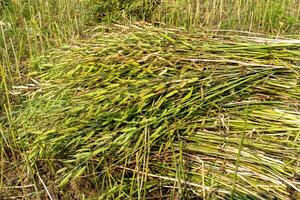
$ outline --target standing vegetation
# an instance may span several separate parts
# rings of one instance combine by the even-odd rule
[[[164,26],[182,26],[191,29],[195,28],[226,29],[240,30],[245,31],[278,34],[295,34],[300,32],[300,4],[299,0],[239,0],[235,1],[227,0],[126,0],[128,1],[120,0],[98,0],[99,4],[97,11],[100,21],[125,21],[133,19],[144,20]]]

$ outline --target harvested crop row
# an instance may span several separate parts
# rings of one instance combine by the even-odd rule
[[[57,178],[53,184],[62,186],[83,177],[97,186],[102,199],[127,199],[148,197],[159,198],[175,198],[184,197],[188,199],[199,197],[207,199],[239,198],[267,199],[272,198],[285,199],[296,196],[299,189],[299,149],[300,118],[299,105],[300,97],[299,74],[299,53],[300,45],[295,42],[282,42],[242,36],[231,37],[199,32],[190,33],[177,29],[164,30],[148,26],[118,27],[113,32],[96,34],[92,37],[51,52],[47,55],[32,62],[33,72],[31,76],[36,82],[36,90],[26,94],[28,98],[25,108],[18,115],[20,143],[28,153],[31,162],[37,164],[45,159],[54,160],[42,167],[52,169]],[[261,39],[268,43],[260,43]]]

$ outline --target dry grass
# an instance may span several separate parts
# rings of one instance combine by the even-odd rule
[[[14,92],[29,97],[21,110],[15,114],[18,127],[18,145],[25,149],[29,165],[34,167],[33,173],[40,173],[41,161],[53,180],[48,183],[55,187],[68,185],[82,177],[100,190],[100,199],[127,199],[152,197],[158,199],[167,198],[202,198],[267,199],[271,198],[286,199],[296,194],[299,190],[298,180],[299,166],[299,122],[300,116],[298,103],[300,98],[298,54],[299,44],[292,42],[279,42],[275,39],[240,36],[224,36],[200,32],[186,32],[179,29],[162,29],[146,26],[131,26],[131,28],[123,27],[107,34],[97,33],[90,39],[79,41],[71,46],[67,45],[39,59],[33,61],[31,77],[37,82],[31,82],[32,93],[17,87]],[[260,43],[266,39],[268,43]]]

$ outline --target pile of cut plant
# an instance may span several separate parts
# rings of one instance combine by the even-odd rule
[[[34,59],[30,64],[31,68],[29,90],[18,89],[15,93],[22,93],[26,99],[21,109],[15,114],[18,127],[18,143],[27,153],[27,160],[40,175],[46,173],[49,180],[44,180],[43,187],[49,196],[54,195],[52,188],[64,188],[75,182],[83,182],[95,191],[100,199],[271,199],[281,199],[296,198],[300,188],[300,113],[299,109],[300,97],[300,46],[299,41],[238,35],[231,36],[205,32],[189,32],[179,29],[161,29],[150,26],[131,25],[130,27],[116,26],[105,33],[95,29],[91,37],[49,52],[46,56]],[[82,193],[89,197],[88,190],[83,189]]]

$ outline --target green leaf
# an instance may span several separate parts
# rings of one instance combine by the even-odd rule
[[[73,174],[74,173],[69,173],[68,175],[64,177],[64,179],[60,182],[59,187],[65,187],[63,186],[67,185],[71,178]]]
[[[125,128],[121,130],[121,132],[128,133],[128,132],[132,132],[138,129],[135,127],[131,127],[129,128]]]
[[[175,90],[171,92],[166,95],[166,98],[168,98],[178,93],[178,90]]]
[[[86,166],[83,167],[78,169],[72,179],[74,180],[75,179],[79,177],[85,172],[86,168]]]
[[[193,86],[190,90],[190,91],[184,98],[183,97],[181,101],[182,103],[189,99],[192,95],[193,93]]]

